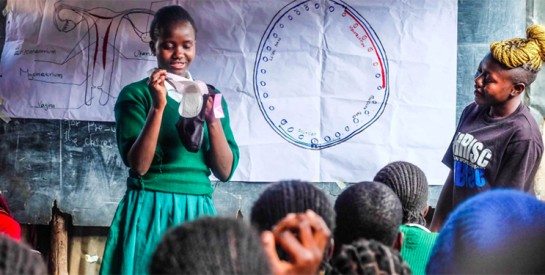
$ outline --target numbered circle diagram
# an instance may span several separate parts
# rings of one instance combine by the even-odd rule
[[[342,1],[326,0],[294,1],[282,8],[271,21],[262,37],[256,56],[253,79],[254,92],[264,117],[273,129],[288,142],[303,148],[317,150],[337,145],[359,134],[379,119],[386,105],[389,93],[387,57],[379,38],[368,22],[354,9]]]

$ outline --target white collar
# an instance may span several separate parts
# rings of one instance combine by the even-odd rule
[[[427,228],[426,227],[419,224],[413,223],[407,223],[403,225],[411,227],[417,227],[427,232],[431,232],[430,233],[432,232]]]

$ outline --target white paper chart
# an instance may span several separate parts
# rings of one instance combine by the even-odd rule
[[[425,171],[431,184],[442,184],[448,171],[440,161],[454,133],[456,86],[457,19],[457,1],[395,0],[329,0],[261,1],[231,0],[140,1],[26,0],[8,1],[6,39],[1,61],[0,96],[0,112],[13,118],[65,119],[91,121],[113,121],[113,107],[121,87],[146,77],[146,71],[156,66],[156,60],[149,48],[149,24],[156,10],[164,6],[175,4],[185,7],[194,17],[197,25],[197,55],[190,69],[194,78],[216,86],[228,102],[231,125],[240,149],[240,162],[232,180],[247,181],[272,181],[286,179],[353,182],[372,179],[378,170],[391,161],[404,160],[417,164]]]
[[[254,88],[264,116],[276,132],[289,142],[301,147],[319,150],[341,143],[364,130],[377,120],[383,112],[388,100],[388,61],[380,40],[372,28],[359,13],[346,4],[338,1],[305,1],[291,3],[278,12],[269,25],[261,41],[254,71]],[[306,101],[320,105],[320,108],[305,108]],[[291,61],[304,58],[309,62],[295,63]],[[286,81],[294,76],[303,81]],[[293,45],[299,45],[299,50],[291,51]],[[354,72],[345,72],[346,68],[352,68]],[[351,58],[342,58],[346,53]],[[335,115],[321,116],[325,113]]]

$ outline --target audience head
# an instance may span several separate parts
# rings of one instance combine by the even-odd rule
[[[332,274],[412,274],[409,266],[394,249],[379,242],[374,240],[360,239],[350,244],[346,244],[341,247],[339,253],[332,261]]]
[[[382,183],[374,182],[361,182],[350,186],[343,191],[338,197],[335,203],[336,219],[336,227],[334,231],[334,236],[337,252],[341,245],[350,243],[361,238],[377,240],[389,246],[393,246],[399,233],[398,229],[402,221],[402,206],[396,194],[388,187]]]
[[[320,216],[321,216],[331,231],[334,227],[334,211],[331,202],[325,193],[311,183],[302,181],[290,180],[273,183],[263,191],[252,207],[250,221],[261,232],[265,230],[270,230],[289,213],[303,213],[310,209]]]
[[[427,209],[428,191],[428,183],[424,172],[418,167],[411,163],[403,161],[397,161],[389,164],[382,168],[375,176],[374,181],[383,183],[390,187],[399,198],[403,209],[403,218],[402,223],[415,223],[425,226],[426,222],[424,214]]]
[[[6,235],[0,234],[0,274],[47,274],[48,271],[44,262],[40,255],[36,252],[32,251],[28,246],[20,242],[18,242]]]
[[[290,213],[275,226],[272,230],[263,232],[261,236],[264,249],[270,263],[273,274],[317,274],[323,272],[327,275],[330,270],[329,259],[325,260],[324,257],[331,239],[331,231],[321,217],[311,210],[308,210],[304,213]],[[286,258],[282,259],[278,250],[279,248],[286,252]]]
[[[545,249],[545,203],[538,200],[534,197],[519,191],[498,189],[482,193],[471,198],[461,204],[448,218],[436,241],[426,270],[428,274],[456,273],[461,274],[473,274],[477,273],[496,274],[521,274],[525,273],[540,274],[545,273],[545,263],[542,254]]]
[[[219,217],[203,217],[191,222],[186,223],[167,231],[157,248],[153,256],[150,268],[151,274],[270,274],[270,268],[264,253],[260,238],[252,228],[241,220]]]

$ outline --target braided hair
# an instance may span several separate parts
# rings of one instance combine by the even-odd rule
[[[4,234],[0,234],[0,274],[47,274],[47,269],[43,260],[39,254],[33,251],[25,244],[16,241]]]
[[[542,64],[545,59],[545,27],[538,25],[532,25],[527,28],[526,38],[516,38],[490,43],[490,51],[495,59],[510,69],[521,67],[534,72],[538,72],[541,68]]]
[[[516,38],[490,43],[490,54],[504,69],[509,70],[513,83],[523,83],[527,86],[533,83],[545,60],[545,27],[538,25],[532,25],[527,28],[526,38]]]
[[[343,245],[339,253],[332,261],[332,274],[412,274],[410,267],[401,257],[399,253],[392,248],[374,240],[360,239],[352,243]]]
[[[374,181],[383,183],[390,187],[397,195],[401,202],[403,210],[403,218],[402,223],[416,223],[424,226],[427,224],[422,212],[427,205],[428,193],[428,183],[424,172],[418,167],[411,163],[403,161],[397,161],[389,164],[382,168],[375,176]]]
[[[308,209],[312,210],[320,216],[332,231],[334,227],[334,218],[335,214],[330,200],[324,192],[316,187],[312,183],[296,180],[287,180],[274,183],[265,189],[253,205],[250,218],[251,222],[259,231],[270,230],[282,219],[289,213],[303,213]]]
[[[267,274],[271,272],[259,238],[255,230],[243,221],[232,218],[220,217],[203,217],[173,228],[164,235],[153,256],[150,268],[150,273],[155,274]]]
[[[374,182],[362,182],[352,185],[345,189],[337,198],[334,208],[336,212],[336,227],[334,231],[335,247],[335,253],[336,255],[341,245],[350,243],[361,238],[374,239],[388,245],[392,246],[398,234],[399,227],[402,221],[402,207],[398,197],[391,189],[382,183]]]

